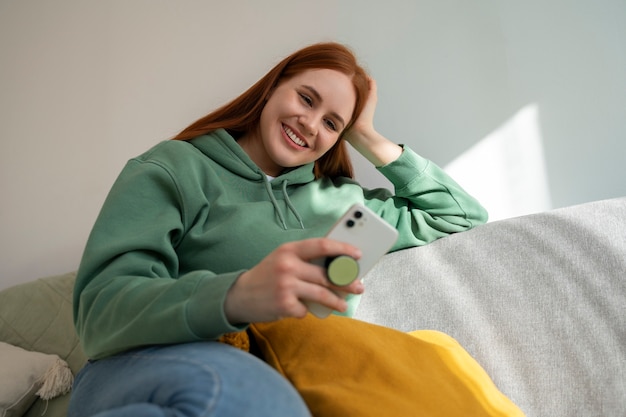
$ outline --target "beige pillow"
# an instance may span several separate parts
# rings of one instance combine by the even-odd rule
[[[0,417],[19,417],[23,415],[38,397],[47,400],[69,392],[73,381],[73,375],[66,362],[61,359],[56,355],[52,355],[28,351],[6,343],[0,342]]]

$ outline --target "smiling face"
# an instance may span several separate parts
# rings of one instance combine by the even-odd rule
[[[282,82],[273,90],[262,112],[258,129],[239,138],[239,144],[255,163],[268,175],[277,176],[286,168],[295,167],[316,161],[336,143],[340,135],[349,122],[355,106],[356,94],[351,79],[341,72],[325,69],[306,71]]]

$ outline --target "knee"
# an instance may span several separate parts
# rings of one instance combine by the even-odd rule
[[[301,416],[310,416],[308,409],[297,391],[288,380],[267,364],[256,357],[233,347],[217,343],[201,344],[191,347],[196,353],[187,357],[197,366],[198,379],[203,379],[205,384],[210,384],[211,392],[197,395],[210,395],[213,400],[209,405],[210,413],[205,415],[235,415],[243,417],[250,416],[288,416],[292,417]],[[181,375],[186,374],[181,367]],[[192,398],[197,402],[198,398]]]
[[[179,415],[192,417],[225,415],[250,416],[306,416],[310,415],[300,396],[289,382],[268,365],[254,356],[233,347],[214,342],[185,344],[134,351],[94,363],[82,372],[75,387],[73,402],[84,411],[81,415],[92,415],[105,410],[126,409],[140,407],[154,411],[154,407],[177,411]]]

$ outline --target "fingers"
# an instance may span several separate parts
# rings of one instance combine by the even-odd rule
[[[327,272],[324,266],[309,263],[307,259],[303,259],[304,263],[299,269],[299,284],[297,288],[297,296],[299,300],[321,304],[335,310],[343,312],[347,309],[347,304],[344,298],[346,293],[359,294],[364,293],[364,286],[360,280],[356,280],[348,285],[340,286],[333,285],[327,277]],[[306,241],[295,242],[294,248],[301,256],[316,259],[341,255],[347,255],[359,259],[361,254],[359,249],[350,245],[328,239],[310,239]]]
[[[364,290],[361,282],[354,282],[349,285],[339,287],[331,283],[327,276],[327,269],[322,265],[324,259],[337,257],[343,254],[358,260],[361,256],[361,251],[357,247],[341,242],[325,238],[315,238],[301,241],[286,245],[284,249],[286,252],[293,251],[300,259],[302,263],[295,267],[300,279],[335,290],[340,289],[345,292],[356,293],[360,293]]]
[[[339,291],[358,294],[362,293],[364,289],[363,284],[358,280],[345,286],[333,285],[327,276],[327,269],[319,263],[311,263],[315,260],[320,260],[341,255],[346,255],[358,260],[361,256],[361,251],[352,245],[324,238],[315,238],[291,243],[284,245],[275,251],[277,258],[274,264],[275,269],[274,273],[277,277],[281,276],[287,279],[294,277],[299,281],[320,287],[326,293],[332,291]],[[308,294],[305,285],[304,290],[300,288],[300,298],[311,298]]]
[[[376,100],[377,96],[377,84],[374,78],[370,77],[369,78],[369,87],[370,93],[369,91],[370,97],[370,98]]]
[[[378,99],[377,90],[377,83],[371,76],[369,79],[369,90],[367,98],[363,107],[360,113],[352,125],[349,131],[345,134],[344,138],[360,152],[361,142],[365,142],[375,134],[376,130],[374,127],[374,117],[377,106]]]
[[[359,294],[363,292],[363,285],[358,281],[344,287],[336,287],[328,281],[324,267],[310,263],[315,259],[322,259],[330,256],[347,255],[358,259],[362,256],[359,249],[349,244],[325,238],[314,238],[301,241],[291,242],[280,246],[253,268],[241,275],[232,286],[225,301],[225,315],[231,323],[262,321],[271,321],[283,317],[303,317],[307,312],[305,301],[315,302],[339,311],[344,311],[347,307],[346,303],[337,291]]]
[[[362,255],[360,249],[352,245],[342,242],[326,238],[313,238],[299,241],[291,242],[281,246],[279,250],[282,248],[288,251],[292,251],[304,261],[309,262],[315,259],[344,255],[350,256],[358,260]]]
[[[347,293],[358,294],[363,293],[364,287],[360,281],[351,284],[350,291],[348,286],[339,288],[331,288],[318,286],[318,287],[310,292],[307,301],[323,305],[339,312],[345,312],[348,306],[348,304],[345,298]]]

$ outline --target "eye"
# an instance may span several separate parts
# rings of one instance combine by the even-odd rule
[[[304,103],[305,103],[309,106],[312,106],[313,102],[311,98],[307,95],[302,93],[299,93],[299,95]]]
[[[330,119],[326,119],[325,122],[328,128],[332,129],[331,130],[336,132],[337,131],[337,127],[336,123],[332,120]]]

